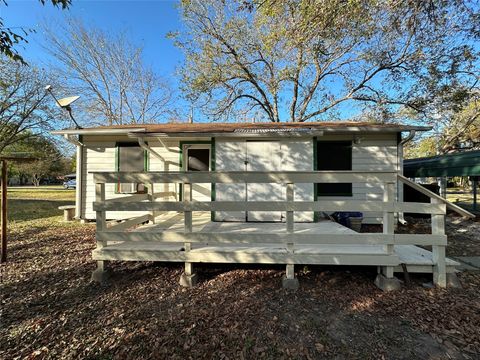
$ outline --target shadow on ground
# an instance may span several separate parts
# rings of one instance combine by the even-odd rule
[[[0,359],[37,357],[44,358],[93,358],[116,359],[151,358],[248,358],[287,359],[293,358],[404,359],[420,359],[475,358],[478,353],[478,328],[480,321],[478,291],[480,279],[471,275],[460,277],[465,284],[465,290],[424,289],[420,286],[422,278],[413,276],[413,287],[394,293],[382,293],[372,284],[377,269],[357,267],[296,266],[301,288],[296,292],[286,291],[280,287],[285,266],[209,264],[197,266],[199,284],[190,290],[177,285],[183,265],[146,262],[116,262],[111,264],[112,275],[104,286],[89,282],[94,266],[90,253],[94,246],[94,227],[90,225],[57,225],[37,227],[12,237],[10,263],[2,268],[0,336]]]

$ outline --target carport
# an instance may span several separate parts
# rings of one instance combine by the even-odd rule
[[[446,177],[461,176],[468,176],[473,182],[473,210],[477,211],[477,197],[478,181],[480,177],[480,150],[475,150],[428,157],[404,160],[404,176],[411,178],[434,177],[440,178],[440,191],[442,196],[446,197]]]

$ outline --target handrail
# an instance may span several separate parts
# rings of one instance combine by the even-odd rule
[[[198,171],[194,172],[178,171],[160,172],[93,172],[94,183],[195,183],[310,183],[325,182],[329,183],[344,182],[376,182],[380,183],[389,182],[396,182],[396,171],[278,171],[265,172],[259,171],[252,171],[248,172],[242,171]]]
[[[465,217],[475,218],[476,216],[470,212],[450,202],[444,198],[431,191],[412,181],[402,175],[398,174],[398,180],[407,185],[427,196],[431,197],[430,198],[438,200],[444,203],[448,208],[457,213]]]

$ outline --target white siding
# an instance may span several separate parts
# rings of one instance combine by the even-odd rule
[[[95,186],[91,172],[96,171],[115,171],[116,142],[130,141],[125,137],[107,137],[94,136],[82,139],[85,146],[83,164],[83,199],[82,206],[83,218],[89,220],[95,220],[95,212],[93,211],[92,204],[95,199]],[[158,157],[151,152],[148,157],[148,166],[150,171],[179,171],[179,164],[180,150],[178,141],[166,141],[165,147],[158,142],[150,142],[149,146],[160,156]],[[178,199],[179,187],[174,184],[154,184],[154,193],[163,193],[163,196],[157,197],[157,200],[167,199],[173,201]],[[124,219],[137,216],[144,214],[144,212],[111,211],[107,213],[107,219]],[[115,193],[116,184],[106,184],[106,199],[125,197],[129,195]]]
[[[157,141],[152,141],[148,142],[149,147],[156,153],[156,156],[153,152],[149,154],[149,171],[180,171],[180,152],[179,141],[173,140],[169,140],[167,141],[163,141],[163,145]],[[175,201],[179,199],[180,187],[176,184],[164,184],[158,183],[154,185],[154,193],[162,193],[162,195],[156,199],[161,200]]]
[[[83,164],[83,190],[84,194],[82,207],[85,219],[95,219],[95,213],[93,210],[92,206],[95,199],[95,186],[92,172],[97,171],[115,171],[115,142],[105,142],[101,141],[95,142],[88,142],[84,141],[85,146]],[[121,219],[138,215],[136,213],[120,212],[107,212],[107,219]],[[106,199],[128,196],[127,195],[115,193],[116,184],[106,184]]]
[[[360,140],[357,144],[353,143],[352,150],[352,170],[365,171],[397,171],[397,134],[375,134],[373,135],[357,135]],[[381,184],[361,183],[352,183],[352,197],[328,197],[322,196],[321,198],[326,200],[335,199],[340,199],[344,200],[349,199],[362,200],[383,201],[383,187]],[[373,212],[364,213],[364,223],[375,224],[380,224],[382,221],[382,214]],[[323,137],[319,137],[317,141],[330,140],[353,140],[354,136],[326,135]]]
[[[215,171],[246,171],[246,142],[242,139],[215,139]],[[245,184],[242,183],[238,184],[216,184],[215,189],[215,200],[222,201],[244,201],[246,194]],[[215,212],[215,220],[220,221],[245,221],[245,212],[238,211],[240,212]]]
[[[249,170],[266,171],[273,165],[276,171],[313,170],[313,144],[312,139],[271,139],[276,141],[259,141],[249,142],[244,139],[216,139],[215,147],[216,157],[216,171],[242,171]],[[246,195],[245,184],[217,184],[215,193],[217,201],[245,201]],[[248,198],[260,201],[267,200],[266,196],[275,192],[276,185],[268,184],[248,184],[249,190]],[[295,201],[313,201],[313,184],[296,184],[295,189]],[[245,212],[216,212],[215,219],[219,221],[245,221]],[[271,217],[265,215],[265,212],[249,212],[249,219],[254,221],[264,218],[270,221],[278,218],[274,213]],[[313,212],[296,212],[294,221],[313,221]],[[285,198],[285,190],[283,185],[279,185],[280,198]],[[270,146],[274,143],[279,144],[278,148]],[[254,159],[249,152],[254,151]],[[279,221],[282,214],[278,214]]]
[[[95,193],[92,171],[115,171],[115,142],[128,141],[128,137],[83,136],[83,142],[86,146],[83,153],[82,214],[84,219],[95,219],[95,214],[92,209]],[[359,135],[361,141],[357,144],[353,144],[352,155],[352,170],[371,171],[397,171],[397,139],[396,134],[374,134],[372,135]],[[245,139],[232,139],[221,138],[215,140],[215,163],[217,171],[245,171],[246,144]],[[313,170],[313,147],[311,139],[305,140],[295,139],[291,140],[282,140],[282,170]],[[169,140],[164,142],[165,147],[157,141],[149,142],[149,146],[159,155],[161,159],[151,153],[148,158],[150,171],[178,171],[180,162],[179,140]],[[341,199],[382,200],[383,192],[381,184],[353,183],[353,197],[322,197],[322,199]],[[245,196],[245,184],[216,184],[215,200],[243,200]],[[164,193],[158,199],[178,200],[179,187],[174,184],[154,184],[154,193]],[[310,200],[313,196],[313,184],[301,184],[295,187],[295,199],[299,201],[304,200]],[[244,221],[245,217],[243,212],[217,212],[215,220]],[[142,214],[135,212],[107,212],[108,219],[121,219]],[[381,223],[382,213],[365,213],[364,218],[364,223]],[[318,138],[319,141],[326,140],[353,140],[353,135],[326,135]],[[106,199],[127,196],[122,194],[115,194],[115,184],[106,184]],[[295,221],[307,221],[311,220],[309,213],[297,213]]]
[[[312,171],[314,162],[313,159],[313,139],[301,140],[296,139],[294,140],[282,141],[281,147],[282,151],[282,171]],[[314,197],[314,185],[312,184],[301,183],[294,186],[294,201],[313,201]],[[299,222],[304,222],[313,221],[313,212],[294,212],[294,221]],[[284,188],[284,198],[286,198],[285,187]]]

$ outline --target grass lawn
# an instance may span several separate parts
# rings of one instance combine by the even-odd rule
[[[471,189],[455,188],[447,188],[447,200],[458,205],[463,207],[468,210],[473,210],[473,193]],[[480,191],[478,191],[477,196],[477,211],[480,211]]]
[[[63,223],[59,205],[73,202],[73,191],[43,187],[36,189],[12,189],[10,203],[9,262],[1,267],[0,302],[0,359],[74,359],[78,358],[101,359],[189,358],[242,359],[480,359],[480,274],[473,272],[459,274],[465,289],[428,289],[420,285],[431,278],[412,275],[413,287],[390,293],[380,292],[373,284],[375,269],[343,267],[297,267],[300,288],[297,292],[284,291],[280,286],[284,269],[280,266],[240,266],[198,265],[199,284],[193,289],[182,289],[177,283],[183,268],[180,264],[117,262],[111,263],[112,275],[108,285],[98,285],[88,281],[95,265],[91,258],[91,251],[95,245],[93,224]],[[451,226],[446,228],[452,238],[458,235]]]
[[[57,208],[62,205],[75,204],[75,190],[66,190],[61,186],[41,186],[39,187],[10,187],[8,190],[8,218],[10,222],[18,222],[56,217],[63,217],[63,212]]]

